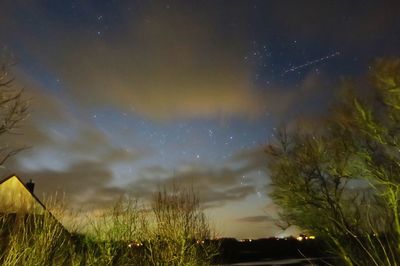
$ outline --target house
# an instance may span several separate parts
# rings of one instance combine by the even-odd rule
[[[25,252],[29,253],[31,249],[35,252],[41,251],[49,254],[49,261],[42,265],[72,265],[72,263],[66,263],[71,259],[63,253],[64,247],[71,239],[71,234],[64,227],[36,196],[34,193],[34,183],[31,181],[25,184],[17,175],[11,175],[0,181],[0,264],[3,265],[9,258],[14,259],[14,256],[22,257],[22,262],[26,259]],[[63,264],[58,262],[63,260]],[[16,263],[21,265],[26,263]],[[34,246],[38,248],[34,250]]]
[[[68,230],[63,226],[37,197],[34,193],[34,184],[31,179],[26,185],[17,175],[13,174],[0,181],[0,229],[4,229],[4,225],[7,224],[6,228],[15,227],[17,221],[21,221],[25,224],[30,224],[35,227],[40,226],[44,226],[44,223],[50,223],[61,229],[64,233],[69,234]]]
[[[0,214],[38,214],[40,215],[46,213],[46,208],[42,202],[37,198],[33,192],[34,190],[34,183],[31,181],[25,184],[17,175],[12,175],[0,181]]]

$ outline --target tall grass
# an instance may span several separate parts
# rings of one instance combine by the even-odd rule
[[[69,265],[72,251],[69,234],[50,213],[44,212],[40,214],[12,214],[4,215],[0,218],[1,228],[0,236],[2,244],[0,261],[1,265]]]
[[[83,254],[85,265],[144,265],[145,261],[142,246],[142,242],[145,238],[146,218],[143,212],[143,208],[139,205],[138,201],[130,198],[122,198],[117,201],[113,207],[94,217],[90,217],[89,227],[85,235],[80,243],[83,248],[80,253]]]
[[[51,208],[55,214],[45,211],[39,214],[9,214],[0,216],[0,264],[5,266],[18,265],[140,265],[209,265],[214,256],[218,253],[218,247],[207,240],[213,236],[212,231],[202,210],[197,197],[192,190],[174,188],[170,190],[165,189],[155,194],[151,204],[147,206],[140,204],[137,200],[127,197],[119,199],[112,208],[105,210],[99,215],[89,217],[90,221],[84,230],[84,234],[70,233],[57,221],[72,217],[62,202],[58,202],[58,206]]]
[[[192,189],[182,189],[174,185],[169,191],[165,188],[154,196],[151,208],[153,217],[156,221],[148,234],[150,240],[146,246],[147,257],[151,264],[157,264],[160,262],[171,265],[206,265],[210,263],[213,257],[217,255],[219,248],[207,240],[213,237],[213,233],[201,208],[198,198]]]

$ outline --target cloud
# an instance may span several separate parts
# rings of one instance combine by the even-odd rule
[[[112,173],[108,170],[106,166],[96,162],[86,161],[82,161],[72,165],[63,171],[46,170],[38,171],[20,171],[19,174],[22,178],[32,178],[36,185],[34,193],[40,197],[53,197],[57,194],[61,196],[65,194],[65,199],[68,206],[75,208],[89,209],[94,207],[96,208],[105,207],[101,205],[112,203],[119,195],[123,195],[124,191],[122,189],[112,186]]]
[[[258,223],[273,222],[273,219],[272,221],[271,217],[264,215],[260,215],[256,216],[249,216],[238,219],[236,220],[239,222],[254,223]]]
[[[74,164],[80,161],[97,161],[101,159],[108,165],[115,163],[122,163],[126,162],[133,163],[141,159],[150,154],[150,150],[138,149],[134,149],[128,146],[122,147],[118,145],[84,114],[77,108],[71,112],[71,106],[62,101],[57,93],[49,92],[43,89],[44,85],[33,81],[23,75],[21,78],[12,84],[12,88],[17,90],[24,86],[20,84],[31,84],[24,89],[24,96],[30,103],[29,109],[30,115],[15,131],[16,134],[1,135],[1,141],[12,147],[29,147],[28,149],[20,153],[17,158],[13,158],[14,162],[6,163],[13,167],[32,170],[45,169],[62,170],[62,168],[68,168],[70,164]],[[15,71],[20,73],[19,68]]]
[[[120,196],[128,194],[147,201],[151,199],[155,192],[164,187],[170,187],[173,183],[183,188],[192,187],[198,195],[201,202],[205,208],[212,208],[221,206],[229,202],[243,200],[248,196],[254,194],[256,190],[255,185],[250,179],[246,184],[241,183],[241,178],[243,174],[250,172],[254,170],[250,165],[257,166],[258,164],[249,163],[252,159],[251,157],[245,165],[237,169],[226,167],[214,169],[208,169],[197,167],[186,167],[184,171],[178,172],[172,175],[168,169],[160,167],[149,167],[142,170],[139,175],[132,180],[126,180],[125,186],[119,186],[113,183],[114,179],[110,166],[113,162],[108,162],[103,159],[109,157],[105,155],[94,160],[82,160],[72,163],[61,169],[38,168],[32,169],[22,169],[18,165],[18,161],[12,160],[11,166],[20,168],[18,174],[23,178],[32,178],[36,184],[37,195],[42,196],[42,194],[53,196],[56,192],[60,194],[64,193],[69,204],[73,207],[80,207],[84,209],[97,208],[103,208],[110,205]],[[158,173],[163,178],[158,178],[153,174]],[[240,156],[245,158],[244,153]]]
[[[254,192],[254,188],[251,184],[243,185],[240,184],[240,178],[241,170],[237,171],[227,168],[218,169],[214,170],[210,169],[205,169],[193,168],[190,170],[175,173],[174,175],[170,175],[170,171],[168,169],[164,169],[164,178],[159,178],[155,177],[151,178],[143,178],[139,177],[136,181],[132,183],[129,190],[136,196],[150,199],[157,190],[165,187],[169,187],[174,184],[184,188],[193,187],[195,191],[198,195],[202,203],[206,207],[213,207],[223,205],[225,202],[243,199]],[[141,175],[148,176],[145,168]]]
[[[144,8],[143,14],[133,18],[131,14],[120,13],[121,24],[118,30],[103,31],[104,36],[97,36],[96,32],[87,32],[77,28],[71,31],[65,23],[51,21],[51,15],[37,5],[31,14],[23,4],[13,12],[21,12],[30,17],[41,15],[40,22],[46,24],[48,35],[39,35],[29,30],[29,26],[21,22],[13,24],[7,23],[1,31],[5,31],[7,26],[11,26],[19,33],[12,36],[20,42],[31,56],[56,73],[72,98],[89,107],[96,107],[110,104],[121,109],[138,113],[144,117],[160,120],[185,118],[237,116],[242,117],[254,117],[262,111],[262,97],[252,88],[250,70],[242,61],[247,49],[244,30],[228,31],[219,28],[219,14],[211,6],[199,5],[195,12],[189,6],[183,5],[172,10],[167,10],[159,5],[149,5]]]
[[[269,112],[277,122],[284,122],[288,123],[301,118],[315,118],[325,113],[332,102],[336,100],[335,92],[340,84],[336,81],[326,75],[322,72],[309,71],[299,83],[297,86],[288,86],[272,85],[265,89],[264,95],[265,101],[265,111]]]
[[[46,93],[40,89],[42,85],[31,81],[31,86],[25,89],[25,97],[31,100],[31,115],[17,130],[18,135],[1,135],[1,142],[13,147],[29,146],[30,148],[9,159],[1,170],[3,177],[13,172],[26,179],[32,178],[36,184],[37,195],[41,197],[43,193],[53,196],[56,192],[60,194],[65,193],[66,198],[72,207],[83,206],[89,208],[93,206],[97,208],[112,202],[126,191],[121,188],[113,185],[114,177],[112,166],[116,163],[127,163],[134,164],[148,155],[148,151],[140,151],[115,145],[101,130],[81,116],[75,117],[68,111],[68,106],[52,93]],[[13,84],[13,88],[23,87],[18,83]]]
[[[193,187],[195,191],[198,195],[204,207],[209,208],[221,206],[229,202],[243,200],[247,197],[254,194],[258,191],[258,183],[253,178],[251,173],[263,171],[266,165],[265,156],[261,148],[239,152],[233,156],[232,160],[221,166],[212,168],[193,165],[187,165],[171,173],[170,169],[165,168],[158,166],[147,167],[142,169],[137,177],[136,181],[132,182],[128,190],[136,196],[150,199],[154,192],[161,188],[176,185],[184,187]],[[246,176],[245,181],[242,176]]]
[[[29,170],[50,169],[61,171],[70,167],[70,165],[85,161],[98,162],[110,166],[114,163],[121,163],[125,162],[133,164],[137,161],[142,159],[149,154],[149,152],[124,148],[117,145],[113,144],[111,140],[95,127],[89,124],[84,124],[83,121],[72,121],[54,120],[48,125],[41,127],[40,120],[32,119],[31,123],[24,126],[24,130],[22,135],[8,137],[3,137],[2,141],[15,147],[28,146],[28,149],[20,153],[17,157],[12,159],[11,165],[19,169]],[[38,124],[33,123],[38,121]],[[7,162],[6,165],[11,163]]]
[[[245,13],[237,19],[233,28],[223,23],[221,15],[211,4],[173,6],[170,10],[161,5],[146,4],[138,8],[134,16],[128,12],[124,3],[118,9],[118,27],[111,27],[98,36],[95,30],[87,31],[90,26],[80,29],[72,18],[54,19],[47,9],[42,5],[20,2],[16,6],[2,8],[9,11],[4,16],[9,18],[0,28],[9,38],[22,45],[27,56],[43,67],[51,70],[60,81],[66,95],[87,110],[108,106],[141,115],[146,118],[161,120],[196,118],[220,118],[231,117],[256,118],[265,111],[289,117],[319,103],[322,97],[329,98],[329,89],[317,87],[326,84],[325,78],[312,72],[308,74],[298,88],[287,88],[279,86],[265,88],[263,93],[252,84],[252,67],[243,63],[243,58],[250,49],[248,45],[249,31],[244,27],[248,22],[248,5],[230,4],[223,12],[234,17],[241,10]],[[10,19],[16,14],[23,14],[30,19],[36,18],[38,23],[47,25],[45,32],[39,32],[24,21]],[[291,12],[286,4],[272,4],[273,8],[277,10],[272,16],[259,21],[267,24],[280,18],[274,18],[276,13]],[[330,10],[317,2],[311,10],[308,5],[299,5],[319,18],[319,13]],[[294,15],[278,25],[297,24],[298,15]],[[87,4],[79,7],[82,13],[93,13],[94,6]],[[312,27],[301,27],[315,29],[317,24],[311,21]]]
[[[87,208],[93,207],[98,208],[103,207],[115,201],[115,199],[124,194],[126,190],[113,184],[115,180],[112,169],[113,163],[129,162],[132,166],[143,157],[140,154],[113,146],[103,138],[89,138],[94,134],[98,134],[95,130],[85,137],[85,132],[78,134],[76,141],[72,140],[62,144],[53,143],[50,147],[44,146],[34,147],[30,150],[23,152],[16,157],[11,159],[6,165],[11,169],[18,169],[18,172],[22,177],[31,178],[36,182],[38,190],[40,196],[44,193],[48,195],[54,195],[54,193],[65,193],[67,199],[72,207],[77,207],[81,206]],[[83,147],[78,148],[79,142],[86,142]]]
[[[257,148],[242,150],[233,155],[231,162],[235,164],[242,164],[241,169],[242,173],[254,171],[252,170],[265,170],[266,168],[266,155],[264,149],[264,147],[260,147],[258,148]]]

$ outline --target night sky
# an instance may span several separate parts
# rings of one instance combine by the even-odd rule
[[[31,103],[31,115],[17,131],[23,134],[10,137],[6,142],[32,147],[7,162],[6,169],[36,182],[37,195],[64,192],[71,206],[93,210],[105,207],[126,192],[147,201],[157,189],[172,182],[182,185],[192,185],[197,192],[220,236],[263,237],[292,233],[281,231],[270,218],[276,216],[276,208],[268,197],[268,177],[263,146],[271,140],[276,129],[283,124],[292,124],[299,119],[312,120],[325,112],[337,93],[342,77],[356,77],[367,72],[373,59],[379,56],[400,56],[400,1],[98,1],[36,1],[0,0],[0,46],[4,54],[12,54],[17,64],[12,68],[15,88],[23,88]]]

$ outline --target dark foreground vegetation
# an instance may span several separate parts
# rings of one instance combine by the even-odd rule
[[[224,238],[219,240],[219,254],[215,259],[215,263],[221,264],[245,262],[263,261],[270,260],[304,258],[325,258],[332,257],[332,254],[326,254],[326,247],[325,243],[318,239],[298,241],[295,237],[277,239],[279,238],[255,239],[251,240],[239,240],[232,238]]]

